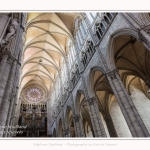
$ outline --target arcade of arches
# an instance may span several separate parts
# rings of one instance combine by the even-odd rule
[[[44,12],[34,13],[1,13],[0,16],[0,129],[0,137],[101,137],[150,137],[150,17],[148,13],[133,13],[89,12],[70,12],[60,13]]]

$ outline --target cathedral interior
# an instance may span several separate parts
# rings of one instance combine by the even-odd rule
[[[139,13],[96,12],[35,12],[0,13],[0,137],[50,137],[48,138],[67,137],[72,138],[81,137],[86,138],[91,137],[100,137],[109,138],[116,137],[120,138],[143,137],[150,137],[150,13],[145,12]]]

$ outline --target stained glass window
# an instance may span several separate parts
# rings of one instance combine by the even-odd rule
[[[25,98],[30,101],[33,102],[37,102],[43,99],[44,94],[42,90],[40,88],[36,87],[30,87],[26,89],[25,94]]]

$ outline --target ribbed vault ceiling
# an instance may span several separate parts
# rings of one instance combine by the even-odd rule
[[[56,81],[56,74],[60,72],[61,64],[61,58],[66,56],[67,53],[66,48],[66,44],[68,39],[72,39],[74,21],[78,14],[76,13],[29,13],[27,18],[26,31],[26,38],[23,56],[22,72],[20,85],[22,90],[23,89],[28,85],[31,83],[35,83],[44,85],[47,90],[48,92]]]

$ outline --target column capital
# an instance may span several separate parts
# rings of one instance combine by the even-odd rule
[[[81,120],[81,115],[79,114],[75,114],[73,117],[73,120],[74,118],[75,122],[79,122],[80,118]]]
[[[120,74],[118,73],[118,69],[116,67],[115,69],[106,73],[106,75],[110,77],[112,80],[117,79],[117,78],[116,74]]]
[[[67,136],[70,134],[70,129],[68,128],[64,129],[63,128],[64,135]]]
[[[97,102],[97,98],[98,97],[94,96],[92,97],[87,100],[85,101],[87,101],[89,105],[94,105],[94,102]]]

